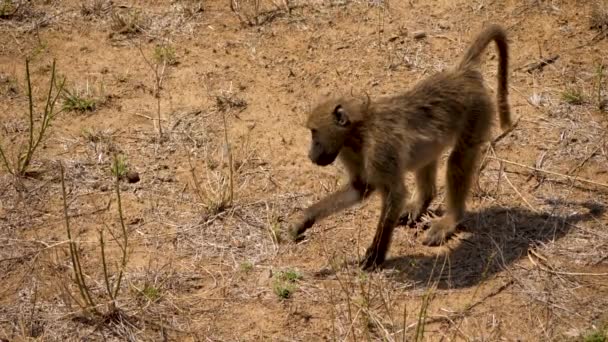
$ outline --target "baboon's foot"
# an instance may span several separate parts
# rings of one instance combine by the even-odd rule
[[[426,231],[422,239],[422,244],[429,246],[438,246],[443,244],[453,235],[456,230],[457,226],[457,222],[452,218],[448,216],[445,216],[440,218],[431,220],[430,224],[430,228]]]
[[[367,249],[364,257],[360,260],[359,264],[362,269],[366,271],[372,271],[374,270],[383,263],[385,258],[384,253],[381,252],[376,248],[371,247]]]

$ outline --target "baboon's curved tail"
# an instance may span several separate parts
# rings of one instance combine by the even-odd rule
[[[496,24],[491,24],[484,29],[470,46],[459,63],[458,69],[467,69],[476,66],[480,63],[480,56],[491,41],[495,42],[497,47],[499,56],[498,77],[497,102],[501,129],[506,130],[512,126],[510,111],[510,107],[508,101],[508,46],[506,32],[502,27]]]

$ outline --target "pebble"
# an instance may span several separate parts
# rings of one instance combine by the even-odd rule
[[[140,176],[138,172],[133,171],[129,171],[126,175],[126,178],[129,183],[136,183],[140,181]]]
[[[426,37],[427,35],[428,34],[424,31],[415,31],[413,34],[414,39],[422,39]]]

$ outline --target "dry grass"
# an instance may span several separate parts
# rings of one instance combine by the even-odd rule
[[[93,0],[69,6],[10,1],[10,13],[0,14],[0,43],[17,49],[2,49],[0,75],[0,137],[4,146],[27,132],[28,120],[6,114],[29,108],[24,79],[6,65],[19,54],[32,55],[32,88],[47,86],[50,56],[64,49],[83,52],[76,57],[61,56],[67,78],[103,83],[101,96],[72,87],[66,109],[91,109],[90,100],[110,99],[85,116],[68,110],[57,118],[30,164],[40,171],[33,177],[0,176],[0,339],[177,340],[384,340],[388,341],[465,340],[600,340],[606,329],[608,239],[605,209],[608,198],[606,116],[597,110],[605,93],[602,51],[607,41],[594,37],[605,28],[593,6],[581,5],[575,11],[589,13],[594,31],[578,32],[580,20],[568,2],[525,2],[512,9],[480,0],[460,9],[449,3],[341,1],[319,3],[243,1],[220,2],[176,1],[171,4],[129,5]],[[376,198],[316,225],[302,242],[291,243],[281,235],[293,214],[340,184],[341,167],[314,168],[305,160],[307,133],[297,127],[315,93],[341,88],[374,96],[395,91],[450,65],[482,23],[504,19],[513,42],[510,102],[519,125],[487,147],[467,215],[455,238],[440,248],[425,248],[418,241],[425,224],[413,229],[398,226],[387,263],[375,273],[361,272],[355,263],[371,238],[379,207]],[[489,51],[483,69],[490,88],[495,88],[496,60]],[[561,58],[531,73],[519,68],[555,54]],[[123,180],[129,170],[140,175],[132,184]],[[45,96],[33,97],[35,108],[44,108]],[[413,38],[412,31],[425,31],[425,38]],[[439,215],[443,191],[433,208]],[[538,23],[559,22],[559,30]]]
[[[9,20],[21,20],[28,17],[32,15],[32,7],[29,1],[23,0],[3,0],[0,4],[0,19]]]
[[[141,33],[147,29],[148,25],[146,18],[139,11],[133,10],[127,11],[114,11],[111,16],[112,18],[111,28],[115,33],[128,36],[137,34]]]
[[[290,5],[289,0],[268,1],[258,0],[230,0],[230,9],[238,18],[243,25],[250,26],[257,26],[272,22],[276,18],[286,13],[289,14],[292,8]]]
[[[80,11],[83,16],[91,17],[102,18],[109,14],[112,9],[112,2],[107,0],[91,0],[87,1],[83,1],[80,6],[81,6]]]

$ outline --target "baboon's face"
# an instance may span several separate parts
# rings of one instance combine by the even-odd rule
[[[307,127],[311,133],[311,144],[309,152],[309,157],[313,163],[322,166],[330,165],[335,160],[343,146],[346,138],[350,130],[351,122],[345,106],[335,101],[326,101],[328,102],[322,103],[312,110],[307,121]]]

